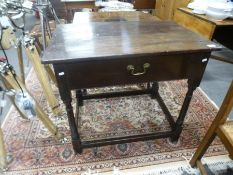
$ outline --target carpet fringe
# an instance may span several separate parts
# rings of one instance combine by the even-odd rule
[[[188,175],[199,175],[199,171],[196,169],[190,169],[190,167],[186,165],[186,166],[179,167],[175,167],[167,169],[161,168],[157,168],[152,170],[148,170],[143,172],[128,172],[126,173],[122,172],[118,169],[114,167],[113,171],[109,174],[108,172],[109,175],[180,175],[184,173],[186,173]],[[93,171],[88,171],[81,174],[82,175],[104,175],[104,174]]]
[[[118,168],[114,167],[112,172],[101,173],[88,171],[83,174],[80,175],[200,175],[200,171],[196,168],[192,168],[189,163],[188,159],[185,160],[187,161],[182,161],[170,163],[167,163],[159,165],[154,165],[146,167],[131,169],[125,170],[121,170]],[[210,172],[207,174],[215,175],[220,175],[218,174],[227,175],[229,174],[223,174],[226,173],[227,169],[231,169],[233,172],[233,161],[226,155],[223,155],[219,156],[207,157],[202,159],[202,163],[205,165],[207,172]]]
[[[200,174],[199,170],[195,168],[192,168],[188,165],[184,165],[186,166],[178,167],[173,167],[168,169],[158,168],[152,170],[148,170],[143,172],[137,172],[133,173],[133,172],[124,173],[119,170],[115,169],[112,173],[111,175],[200,175]],[[206,171],[210,173],[207,174],[216,175],[227,173],[227,169],[229,169],[233,170],[233,162],[231,161],[224,162],[220,161],[222,162],[217,162],[206,165],[205,163]],[[81,174],[84,175],[102,175],[97,173],[96,173],[94,174]]]

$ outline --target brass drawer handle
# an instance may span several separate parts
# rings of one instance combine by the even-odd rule
[[[135,67],[133,65],[129,65],[127,66],[127,70],[130,71],[131,75],[136,76],[142,75],[146,73],[148,68],[150,67],[150,64],[149,63],[145,63],[144,65],[143,63],[143,72],[137,72],[135,71]]]

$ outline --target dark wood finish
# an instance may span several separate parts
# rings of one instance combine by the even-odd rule
[[[62,0],[50,0],[51,3],[56,13],[56,14],[59,18],[66,19],[67,19],[67,16],[65,15],[67,15],[64,5],[65,4],[60,1]]]
[[[233,122],[230,122],[226,121],[233,107],[233,81],[232,81],[228,91],[220,108],[214,120],[209,128],[207,132],[196,151],[191,160],[190,163],[192,167],[196,166],[197,164],[201,164],[201,159],[207,150],[208,148],[215,138],[217,136],[219,137],[229,152],[229,153],[232,159],[233,157],[233,135],[232,137],[233,129]]]
[[[230,25],[216,26],[216,28],[214,32],[213,37],[212,39],[217,41],[218,42],[222,44],[226,47],[232,50],[233,50],[233,39],[232,41],[233,35],[233,21],[231,18],[231,23]]]
[[[170,137],[173,141],[177,141],[181,132],[184,119],[194,90],[199,85],[209,58],[211,51],[219,49],[218,45],[214,48],[208,47],[212,42],[205,40],[193,33],[171,22],[141,22],[143,21],[131,22],[120,21],[116,22],[92,22],[73,25],[62,25],[58,27],[50,44],[46,50],[42,59],[43,64],[53,63],[58,83],[59,90],[62,99],[66,106],[72,137],[72,141],[73,147],[76,152],[81,153],[82,148],[112,144],[159,138]],[[133,93],[150,93],[152,97],[158,100],[171,126],[171,131],[132,136],[91,141],[81,141],[78,130],[78,120],[74,116],[71,104],[71,90],[79,89],[76,94],[78,99],[77,106],[82,105],[82,100],[98,97],[104,97],[106,94],[89,95],[84,93],[82,89],[93,87],[99,87],[141,83],[144,82],[154,82],[152,86],[148,84],[148,92],[130,92]],[[177,79],[188,79],[188,91],[186,96],[179,116],[176,122],[169,112],[158,93],[158,85],[156,81],[176,80]],[[119,93],[107,95],[110,96],[130,95],[125,93]],[[128,65],[133,65],[135,70],[132,72],[127,69]],[[143,68],[144,63],[148,63],[151,65],[147,69]],[[135,76],[131,73],[143,73],[142,75]]]
[[[75,12],[73,22],[73,24],[81,23],[98,22],[111,22],[128,21],[145,21],[150,22],[157,21],[160,19],[148,13],[144,13],[137,11],[135,12],[100,12],[102,13],[96,12]]]
[[[154,9],[155,8],[156,0],[132,0],[132,2],[131,2],[134,6],[135,9]]]
[[[94,9],[93,10],[96,8],[95,5],[95,0],[61,0],[61,1],[64,5],[66,13],[66,18],[69,23],[72,22],[74,14],[74,12],[75,12],[84,8]]]
[[[209,54],[202,55],[204,54],[194,53],[192,55],[188,54],[184,54],[181,56],[175,54],[154,56],[154,55],[145,56],[137,57],[137,56],[129,58],[120,58],[104,59],[104,57],[100,58],[102,60],[94,61],[90,64],[91,59],[88,61],[81,60],[81,62],[67,62],[65,72],[70,76],[69,79],[68,86],[73,89],[82,89],[84,85],[86,89],[87,88],[106,86],[128,84],[138,83],[149,82],[154,80],[161,81],[181,79],[190,78],[193,76],[190,68],[192,67],[200,70],[200,63],[202,58],[209,57]],[[140,76],[132,76],[127,69],[127,65],[134,65],[137,69],[138,72],[141,72],[143,68],[142,67],[144,63],[149,63],[150,66],[145,74]],[[83,79],[83,74],[86,77],[92,77],[91,79],[87,78]],[[188,60],[194,60],[192,61],[187,61]],[[163,74],[160,73],[163,72]]]
[[[158,21],[153,23],[149,22],[111,22],[107,23],[103,22],[96,22],[78,25],[73,24],[59,25],[56,30],[50,44],[46,50],[42,59],[42,62],[46,64],[53,63],[83,62],[97,60],[105,61],[115,59],[125,59],[125,58],[137,60],[138,57],[149,57],[157,55],[164,56],[168,55],[168,56],[187,53],[193,54],[198,53],[209,53],[212,49],[216,50],[216,48],[211,48],[206,45],[213,44],[213,43],[207,40],[203,40],[201,37],[186,29],[172,22],[162,22]]]

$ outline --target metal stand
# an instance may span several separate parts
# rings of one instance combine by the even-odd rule
[[[49,67],[45,68],[40,62],[40,58],[35,45],[33,43],[31,46],[27,45],[25,46],[25,50],[29,60],[30,60],[36,73],[38,79],[42,87],[46,98],[48,102],[50,107],[51,107],[52,111],[55,115],[60,115],[61,113],[60,106],[58,101],[54,94],[50,83],[49,78],[47,74],[49,74],[49,75],[56,84],[55,77],[53,70]],[[47,73],[46,71],[47,69]]]
[[[49,131],[58,139],[61,139],[63,136],[64,135],[60,133],[57,128],[53,123],[48,117],[45,113],[41,106],[37,102],[33,96],[32,96],[23,83],[17,76],[14,78],[14,77],[7,68],[3,70],[5,72],[1,71],[0,77],[5,86],[8,90],[15,89],[13,90],[17,91],[19,90],[19,86],[20,84],[21,88],[26,92],[34,99],[36,108],[36,113],[38,117]],[[19,114],[23,115],[19,109],[17,107],[16,109],[21,113]],[[19,84],[19,85],[18,85],[16,81],[17,80]],[[16,106],[15,102],[14,104],[13,102],[14,106]],[[28,117],[23,117],[26,118]],[[16,80],[15,79],[16,78]]]
[[[25,92],[30,95],[35,102],[35,108],[37,116],[48,130],[58,139],[62,139],[64,136],[63,134],[59,132],[57,127],[50,119],[43,110],[41,106],[37,102],[34,98],[26,88],[25,85],[22,80],[15,76],[10,73],[8,66],[5,62],[5,64],[1,63],[0,68],[0,78],[4,86],[4,89],[10,90],[14,89],[13,90],[17,91],[20,89],[19,86],[20,85],[22,89],[24,89]],[[8,161],[9,163],[8,158],[4,142],[4,138],[2,130],[0,125],[0,169],[5,170],[7,167]],[[23,114],[16,104],[13,96],[8,97],[16,109],[19,113],[22,118],[27,119],[28,119],[27,116],[25,116],[24,112]],[[19,85],[17,84],[18,81]]]

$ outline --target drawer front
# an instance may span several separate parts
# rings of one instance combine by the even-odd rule
[[[193,64],[193,60],[199,60],[198,62],[202,62],[196,57],[193,59],[194,56],[187,56],[170,56],[148,57],[128,58],[124,58],[113,60],[104,60],[98,61],[82,62],[70,64],[70,63],[65,66],[65,71],[68,82],[67,82],[70,89],[76,89],[96,87],[112,86],[116,85],[131,84],[147,82],[152,81],[161,81],[181,79],[189,78],[191,76],[190,72],[194,72],[189,69],[201,69],[203,66],[190,66],[190,64]],[[195,70],[196,74],[198,74],[199,70]]]

